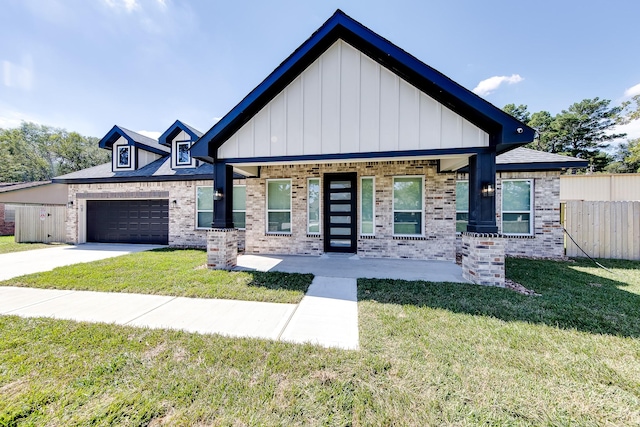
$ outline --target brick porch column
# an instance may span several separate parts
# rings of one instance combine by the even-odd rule
[[[231,269],[237,265],[238,231],[233,228],[215,228],[207,231],[207,265],[209,269],[219,269],[226,270]]]
[[[462,261],[463,277],[477,284],[484,285],[503,287],[505,286],[505,246],[503,238],[499,234],[489,233],[462,232]]]

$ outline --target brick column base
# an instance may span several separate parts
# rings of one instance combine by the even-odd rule
[[[475,233],[471,232],[462,232],[462,263],[463,277],[477,284],[483,285],[505,287],[505,246],[503,238],[498,234]]]
[[[207,265],[209,269],[219,269],[226,270],[231,269],[237,265],[238,237],[238,233],[236,229],[228,228],[220,228],[218,229],[212,229],[207,232]]]

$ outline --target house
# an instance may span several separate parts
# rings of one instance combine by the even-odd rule
[[[61,184],[55,184],[50,181],[37,181],[35,182],[0,183],[0,235],[13,235],[15,232],[15,210],[17,206],[44,205],[65,205],[67,198],[67,189],[65,185]]]
[[[560,169],[584,164],[554,158],[553,169],[533,170],[533,162],[510,160],[511,168],[502,170],[501,156],[517,156],[515,149],[533,140],[533,130],[339,11],[335,14],[223,118],[204,134],[177,120],[157,141],[116,126],[99,143],[113,153],[112,162],[54,179],[69,186],[68,238],[70,242],[99,241],[145,241],[181,246],[207,246],[210,268],[234,267],[238,246],[244,246],[247,253],[318,255],[331,252],[354,253],[362,257],[389,257],[455,261],[458,246],[463,255],[463,273],[473,282],[500,285],[504,282],[504,254],[522,241],[525,248],[544,247],[546,240],[556,244],[559,220],[555,182]],[[527,208],[519,194],[529,194]],[[456,193],[466,206],[456,205]],[[507,240],[498,231],[514,235]],[[537,198],[547,198],[542,206]]]

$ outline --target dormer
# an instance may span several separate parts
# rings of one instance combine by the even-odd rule
[[[171,169],[191,168],[197,166],[197,161],[191,155],[190,149],[193,143],[198,140],[202,133],[190,126],[185,124],[178,120],[165,131],[159,138],[159,144],[171,149]]]
[[[156,160],[169,154],[169,150],[165,147],[159,144],[158,141],[135,132],[115,125],[99,143],[100,148],[108,149],[112,151],[112,172],[118,172],[133,171],[143,167]]]

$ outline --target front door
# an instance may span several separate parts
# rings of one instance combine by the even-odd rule
[[[324,252],[337,252],[356,253],[356,186],[357,178],[356,173],[333,173],[324,175]]]

